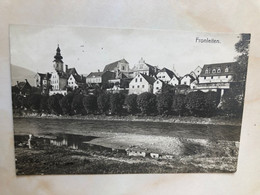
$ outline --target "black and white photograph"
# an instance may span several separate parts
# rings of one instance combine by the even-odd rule
[[[247,73],[250,39],[250,33],[224,33],[137,29],[27,25],[10,25],[10,52],[15,153],[16,175],[85,174],[155,174],[176,173],[234,173],[237,169]]]

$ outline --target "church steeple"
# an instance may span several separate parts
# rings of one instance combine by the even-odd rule
[[[59,43],[58,46],[56,50],[56,55],[54,57],[54,62],[62,62],[63,63],[62,59],[64,58],[61,56],[60,50],[61,51],[59,47]]]
[[[56,71],[60,72],[64,72],[63,67],[63,60],[62,62],[63,57],[61,55],[60,51],[61,51],[59,47],[59,44],[56,50],[56,55],[54,57],[54,61],[53,59],[54,64],[55,65],[53,65]]]

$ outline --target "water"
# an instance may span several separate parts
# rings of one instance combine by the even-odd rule
[[[14,135],[26,135],[30,134],[37,135],[45,135],[49,134],[56,135],[68,134],[92,136],[102,136],[102,134],[116,134],[121,133],[128,134],[154,135],[161,136],[178,137],[182,137],[196,139],[211,139],[233,141],[239,141],[240,137],[240,126],[217,125],[191,124],[160,123],[148,122],[140,122],[118,121],[106,121],[84,120],[58,119],[36,119],[14,118]]]

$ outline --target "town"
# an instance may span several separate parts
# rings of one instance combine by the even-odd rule
[[[211,64],[206,64],[201,67],[199,66],[194,70],[182,76],[178,76],[176,72],[164,67],[162,68],[148,64],[142,57],[139,61],[132,69],[126,59],[122,59],[112,63],[105,65],[103,71],[92,72],[87,75],[79,74],[75,67],[71,68],[65,64],[65,70],[60,48],[58,44],[53,62],[53,72],[42,73],[38,72],[35,76],[35,83],[36,89],[32,90],[32,86],[27,80],[24,82],[17,82],[17,86],[13,86],[13,93],[21,95],[25,97],[31,94],[35,91],[42,96],[51,96],[59,94],[65,96],[72,92],[84,94],[84,96],[93,95],[97,96],[101,94],[101,91],[107,94],[123,94],[126,96],[133,94],[137,95],[146,94],[162,95],[162,100],[163,113],[169,113],[171,109],[166,107],[173,107],[172,103],[181,104],[176,106],[189,108],[194,106],[179,102],[195,93],[202,94],[207,94],[211,99],[205,101],[205,105],[213,102],[214,112],[218,107],[223,106],[223,97],[225,93],[229,94],[233,85],[242,83],[237,81],[235,68],[238,66],[236,62],[231,62]],[[208,107],[204,105],[204,109],[198,108],[194,108],[200,111],[192,111],[190,112],[205,113],[206,108],[210,112]],[[181,114],[184,109],[178,108],[174,110]],[[201,101],[196,95],[192,98]],[[238,105],[242,106],[239,100],[234,107]],[[54,111],[54,113],[62,113],[62,111]],[[228,106],[232,100],[226,103]],[[14,108],[20,107],[15,104]],[[17,101],[13,99],[14,105]],[[174,94],[176,98],[171,97]],[[130,98],[123,97],[126,100]],[[164,95],[170,93],[171,95]],[[159,103],[157,98],[157,105]],[[95,108],[91,110],[94,112]],[[189,104],[195,104],[194,102]],[[157,111],[160,113],[160,109]],[[150,113],[145,111],[144,113]],[[137,110],[138,108],[133,109]]]

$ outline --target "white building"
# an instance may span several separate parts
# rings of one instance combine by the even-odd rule
[[[195,70],[190,73],[190,75],[194,77],[195,79],[198,78],[201,73],[202,69],[199,65]]]
[[[154,78],[141,73],[132,79],[132,80],[129,84],[129,94],[140,94],[144,92],[151,92],[152,94],[153,88],[153,84],[155,81],[155,79]]]
[[[166,83],[169,83],[173,77],[177,77],[176,76],[173,71],[170,70],[166,68],[164,68],[160,70],[159,71],[157,74],[157,78]]]
[[[68,86],[72,88],[73,90],[77,88],[79,88],[79,86],[81,86],[86,83],[86,79],[85,77],[81,75],[82,76],[78,75],[75,75],[71,74],[68,79]]]
[[[149,76],[156,76],[159,70],[157,67],[158,66],[154,66],[147,64],[143,58],[141,58],[138,63],[138,64],[135,65],[131,71],[132,71],[133,77],[135,77],[139,74],[141,73],[142,74]]]
[[[194,77],[189,74],[187,74],[181,78],[180,84],[182,85],[186,85],[190,86],[191,83],[195,80]]]
[[[164,82],[162,80],[158,79],[154,82],[153,87],[153,93],[156,94],[161,93],[163,85],[164,85]]]
[[[180,79],[176,76],[172,76],[174,77],[170,80],[169,85],[175,86],[180,84]]]

